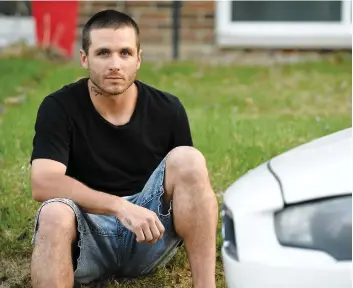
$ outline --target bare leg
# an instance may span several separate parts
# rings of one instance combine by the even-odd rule
[[[165,182],[166,194],[166,201],[173,199],[173,218],[176,231],[180,237],[184,240],[186,250],[191,268],[193,282],[193,286],[199,288],[215,288],[216,244],[216,239],[218,216],[218,206],[217,199],[212,189],[209,178],[205,160],[201,153],[195,149],[190,147],[178,147],[171,152],[167,159],[166,178]]]
[[[72,288],[74,284],[74,278],[72,260],[72,244],[76,237],[76,224],[75,215],[70,207],[63,203],[49,203],[42,208],[39,220],[39,229],[37,234],[35,247],[32,256],[31,271],[32,287],[39,288],[50,287],[55,288],[60,287],[64,288],[68,287]]]

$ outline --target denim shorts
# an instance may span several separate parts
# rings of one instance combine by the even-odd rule
[[[164,190],[164,176],[166,159],[164,159],[152,174],[142,191],[137,194],[125,197],[129,202],[146,208],[155,212],[164,226],[165,230],[163,237],[155,244],[140,243],[136,242],[136,236],[122,225],[115,216],[100,215],[87,213],[83,212],[78,205],[71,200],[60,198],[51,199],[42,203],[35,217],[34,232],[32,242],[34,245],[36,235],[38,228],[38,218],[42,207],[47,204],[53,202],[60,202],[69,205],[73,210],[76,215],[78,235],[78,241],[76,247],[78,251],[74,267],[74,272],[75,282],[85,284],[108,277],[115,275],[121,277],[135,277],[153,273],[156,269],[165,265],[175,254],[182,241],[178,236],[174,228],[172,214],[172,201],[169,205],[167,213],[164,215],[164,203],[162,197]]]

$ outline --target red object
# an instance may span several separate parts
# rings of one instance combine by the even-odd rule
[[[63,51],[67,57],[72,58],[74,54],[74,49],[76,40],[76,36],[78,12],[78,1],[31,1],[32,7],[32,14],[35,20],[37,44],[41,46],[47,47],[50,45],[55,46]]]

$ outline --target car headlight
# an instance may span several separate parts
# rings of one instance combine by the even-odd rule
[[[229,210],[225,204],[223,204],[222,213],[221,211],[222,219],[222,231],[223,245],[225,249],[228,254],[229,255],[236,260],[238,260],[237,248],[235,232],[235,224],[233,218],[232,212]]]
[[[287,246],[313,249],[323,251],[327,253],[338,260],[352,260],[352,197],[349,195],[347,196],[325,199],[318,201],[292,205],[275,214],[275,227],[278,240],[282,245]]]

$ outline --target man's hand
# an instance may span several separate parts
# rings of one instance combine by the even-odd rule
[[[165,229],[158,217],[154,212],[145,208],[131,203],[124,199],[120,199],[123,200],[118,210],[117,215],[118,220],[128,229],[136,235],[136,241],[140,243],[148,243],[155,244],[158,240],[162,238]]]

